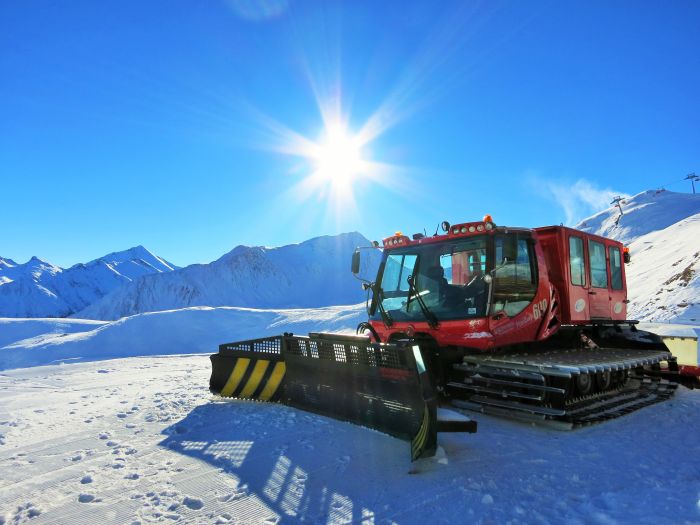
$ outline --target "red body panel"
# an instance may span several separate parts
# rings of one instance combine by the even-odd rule
[[[610,246],[618,249],[621,256],[623,247],[621,243],[561,226],[554,226],[529,230],[534,240],[539,279],[535,297],[525,309],[511,317],[501,313],[483,318],[445,321],[432,329],[427,322],[396,322],[389,328],[383,322],[374,320],[370,322],[382,341],[387,341],[394,337],[405,337],[406,333],[424,334],[433,338],[439,346],[454,346],[486,351],[513,344],[543,340],[555,332],[561,324],[581,324],[590,321],[592,317],[620,320],[626,319],[626,287],[623,263],[621,272],[622,288],[618,291],[613,289],[608,255]],[[455,233],[464,225],[456,225],[447,234],[413,241],[402,235],[384,239],[384,249],[389,250],[414,244],[434,243],[472,235],[492,235],[503,233],[504,229],[500,228],[462,234]],[[596,288],[591,286],[591,270],[589,262],[588,246],[590,241],[604,244],[606,254],[607,288]],[[584,244],[586,276],[585,285],[581,286],[571,284],[569,257],[569,238],[573,235],[580,237]],[[465,223],[469,226],[484,223]]]
[[[627,299],[626,280],[624,264],[620,264],[621,278],[621,287],[614,290],[610,258],[611,248],[617,249],[621,257],[623,245],[616,241],[565,227],[558,226],[535,229],[550,271],[550,280],[559,293],[562,305],[562,322],[566,324],[580,324],[589,322],[593,319],[625,320]],[[605,245],[607,287],[592,287],[592,272],[590,262],[590,251],[591,241]],[[585,268],[583,285],[572,284],[570,257],[570,237],[575,237],[583,240],[584,256],[583,261]]]
[[[679,369],[681,374],[684,375],[692,376],[696,376],[700,378],[700,367],[695,366],[683,365],[679,367]]]

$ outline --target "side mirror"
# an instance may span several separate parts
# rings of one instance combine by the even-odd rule
[[[351,272],[356,275],[360,272],[360,253],[359,249],[357,249],[353,252],[352,259],[351,268]]]

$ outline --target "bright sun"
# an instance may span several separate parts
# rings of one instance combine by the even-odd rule
[[[351,135],[344,126],[337,125],[327,129],[324,135],[315,145],[314,150],[311,156],[315,165],[317,177],[335,185],[344,186],[350,185],[357,177],[362,175],[365,163],[363,159],[362,144],[358,137]]]
[[[374,148],[371,144],[381,131],[374,121],[365,124],[357,131],[351,129],[348,124],[348,119],[341,114],[339,108],[328,110],[321,109],[323,126],[315,140],[295,131],[264,115],[260,115],[262,121],[272,134],[267,146],[279,153],[299,158],[302,162],[298,163],[290,170],[290,174],[303,174],[289,189],[289,201],[301,202],[313,199],[326,202],[325,211],[339,222],[348,217],[355,217],[359,214],[355,197],[356,192],[366,189],[368,184],[377,184],[394,189],[395,185],[391,184],[393,170],[398,169],[393,165],[373,159]]]

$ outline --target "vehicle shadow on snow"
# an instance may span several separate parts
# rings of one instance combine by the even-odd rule
[[[437,475],[445,467],[439,458],[411,463],[409,443],[369,429],[296,410],[279,404],[233,400],[217,400],[196,408],[182,420],[162,431],[167,436],[159,445],[206,462],[235,478],[239,487],[232,493],[214,495],[224,502],[255,494],[286,523],[301,520],[315,522],[377,522],[395,519],[407,510],[399,502],[406,499],[406,491],[414,490],[426,482],[425,476]]]
[[[166,428],[161,446],[205,462],[222,471],[226,481],[211,489],[212,497],[236,507],[255,507],[234,501],[251,496],[286,523],[383,523],[396,522],[401,524],[491,522],[591,523],[590,516],[598,516],[601,521],[628,523],[678,523],[682,519],[698,519],[697,462],[690,453],[669,472],[669,444],[677,451],[696,451],[700,425],[697,415],[700,400],[694,392],[682,390],[672,399],[601,424],[564,432],[481,415],[478,434],[440,434],[439,442],[446,456],[411,463],[408,443],[368,429],[275,404],[214,398],[190,412],[184,419]]]

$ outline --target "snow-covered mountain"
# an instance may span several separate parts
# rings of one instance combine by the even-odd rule
[[[229,306],[263,308],[310,308],[334,305],[356,304],[366,297],[359,284],[350,272],[351,255],[356,246],[369,246],[370,242],[358,232],[319,237],[301,243],[277,248],[239,246],[212,263],[192,265],[173,272],[144,276],[108,295],[73,316],[81,318],[111,320],[139,313],[197,306]],[[374,277],[380,257],[379,250],[365,250],[363,254],[363,276]]]
[[[111,253],[100,258],[84,264],[80,263],[66,269],[59,267],[35,257],[31,258],[27,263],[19,264],[9,259],[0,258],[0,317],[64,317],[83,309],[90,304],[100,299],[110,292],[144,275],[155,273],[171,272],[178,267],[151,253],[141,245],[124,251]]]
[[[651,190],[622,201],[622,215],[617,207],[611,207],[579,223],[576,228],[619,240],[630,247],[631,263],[626,265],[629,305],[628,318],[646,321],[670,321],[700,324],[700,195],[678,193],[661,190]]]
[[[623,199],[620,203],[622,214],[617,206],[613,206],[586,219],[577,224],[574,228],[615,239],[626,244],[648,233],[662,230],[688,217],[700,212],[700,195],[683,193],[679,193],[661,190],[649,190],[638,194],[630,198]]]
[[[629,318],[651,321],[671,321],[682,323],[700,324],[700,213],[697,213],[664,229],[644,235],[629,243],[633,261],[628,265],[628,297],[630,301]]]
[[[0,257],[0,284],[4,284],[13,280],[11,276],[15,275],[16,269],[19,265],[11,259]]]

